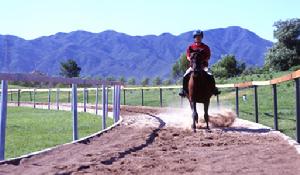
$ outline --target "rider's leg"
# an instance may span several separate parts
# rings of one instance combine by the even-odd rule
[[[192,70],[191,66],[185,73],[183,79],[183,87],[180,92],[179,95],[183,97],[185,97],[188,93],[188,87],[189,75]]]
[[[207,71],[208,74],[214,86],[214,88],[212,92],[214,95],[219,95],[221,93],[216,86],[215,80],[213,75],[211,75],[213,74]]]

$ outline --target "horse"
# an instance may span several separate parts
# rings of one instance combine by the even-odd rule
[[[213,90],[215,87],[215,82],[212,76],[207,73],[204,69],[207,65],[207,63],[203,58],[203,52],[201,51],[196,51],[192,53],[191,54],[191,60],[190,65],[192,68],[192,72],[191,72],[188,84],[188,98],[192,112],[192,117],[193,121],[192,126],[191,126],[194,132],[196,132],[196,123],[198,123],[198,115],[196,107],[197,103],[203,103],[204,105],[204,117],[206,124],[207,128],[207,131],[211,131],[208,124],[209,120],[208,110],[210,102],[210,99],[213,94]]]

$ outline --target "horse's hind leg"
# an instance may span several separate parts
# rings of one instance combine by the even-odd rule
[[[192,117],[193,121],[192,126],[193,131],[196,132],[196,123],[198,123],[198,116],[196,108],[196,102],[192,102],[191,100],[190,104],[192,111]]]
[[[211,102],[208,101],[204,103],[204,118],[207,126],[207,130],[210,130],[208,122],[209,122],[209,117],[208,113],[209,103]]]

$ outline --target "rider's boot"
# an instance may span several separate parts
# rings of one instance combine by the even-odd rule
[[[188,94],[188,86],[187,88],[188,80],[188,75],[187,75],[183,77],[183,87],[179,93],[179,96],[184,97],[186,97]]]
[[[220,91],[219,91],[217,87],[215,87],[212,93],[213,93],[213,95],[217,96],[218,95],[222,92]]]

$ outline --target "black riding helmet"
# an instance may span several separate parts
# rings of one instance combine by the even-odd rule
[[[197,36],[201,36],[203,39],[203,31],[199,30],[195,30],[193,33],[193,38],[195,38]]]

